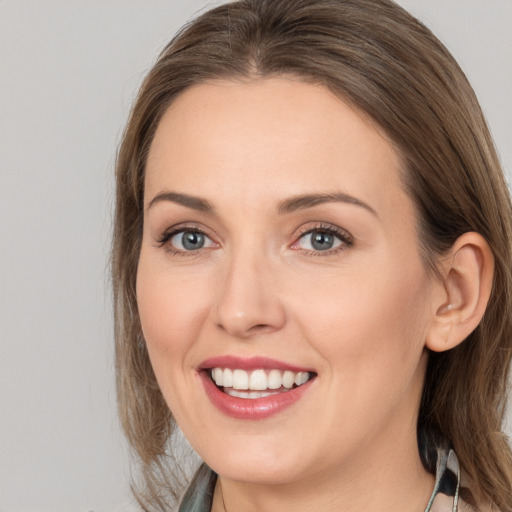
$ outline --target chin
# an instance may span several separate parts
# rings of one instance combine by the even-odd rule
[[[292,434],[297,440],[294,447],[279,438],[250,440],[245,436],[239,436],[238,443],[236,439],[231,442],[225,442],[215,443],[212,439],[197,448],[198,453],[210,468],[223,477],[235,481],[259,485],[271,485],[288,484],[305,478],[313,465],[318,471],[318,461],[313,464],[307,464],[308,460],[314,463],[314,459],[305,452],[303,444],[305,440],[297,437],[297,431]]]
[[[225,478],[236,481],[250,484],[261,485],[281,485],[290,483],[300,479],[303,469],[299,467],[293,462],[272,459],[268,459],[260,457],[257,459],[242,458],[233,454],[233,456],[227,457],[220,461],[217,459],[208,464],[215,472]]]

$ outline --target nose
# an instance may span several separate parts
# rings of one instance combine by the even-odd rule
[[[242,339],[247,339],[257,335],[268,334],[279,330],[286,324],[286,313],[278,292],[277,269],[265,258],[260,255],[244,253],[232,258],[219,290],[218,301],[214,313],[217,326],[232,336]]]

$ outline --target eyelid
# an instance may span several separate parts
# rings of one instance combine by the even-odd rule
[[[156,241],[160,244],[164,243],[170,239],[175,235],[180,232],[185,231],[191,231],[200,233],[208,235],[198,224],[192,223],[181,223],[165,228],[161,233],[161,234],[156,237]]]
[[[161,235],[156,238],[157,247],[165,247],[170,252],[174,254],[190,256],[199,253],[202,249],[207,250],[211,249],[213,247],[207,247],[201,248],[195,251],[186,251],[178,249],[169,245],[170,240],[179,233],[188,232],[200,233],[209,239],[217,247],[220,245],[209,232],[209,230],[205,229],[200,225],[195,223],[182,223],[166,228]]]
[[[294,240],[290,247],[291,249],[300,251],[304,254],[314,256],[324,256],[331,255],[351,247],[354,243],[354,238],[348,231],[336,225],[325,222],[317,222],[305,224],[299,228],[294,236]],[[164,247],[170,252],[174,254],[187,256],[196,255],[204,250],[208,250],[220,246],[211,233],[200,224],[191,222],[177,224],[167,228],[155,239],[159,247]],[[215,247],[205,247],[192,251],[181,250],[169,245],[169,241],[179,233],[188,231],[199,233],[208,238]],[[323,251],[317,250],[310,250],[304,249],[298,246],[300,240],[307,235],[316,231],[322,231],[330,234],[336,237],[342,243],[335,247]]]
[[[322,256],[331,255],[353,246],[354,242],[354,237],[346,230],[333,224],[324,222],[317,222],[312,225],[310,224],[303,225],[298,231],[294,238],[294,241],[291,246],[291,249],[301,251],[307,255]],[[323,251],[313,250],[305,250],[298,247],[299,241],[305,236],[316,231],[322,231],[332,235],[339,239],[342,243],[337,247]]]

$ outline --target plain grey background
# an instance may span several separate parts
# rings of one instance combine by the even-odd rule
[[[207,4],[202,0],[0,0],[0,319],[1,323],[0,364],[0,512],[110,512],[131,510],[128,484],[129,468],[127,451],[116,420],[111,312],[107,265],[113,196],[113,169],[116,148],[137,86],[164,44],[184,22]],[[423,20],[447,45],[464,68],[481,101],[509,177],[512,173],[512,0],[403,0],[399,2]]]

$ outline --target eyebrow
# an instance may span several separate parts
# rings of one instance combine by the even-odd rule
[[[291,213],[295,211],[310,208],[322,204],[332,202],[340,202],[355,205],[364,208],[374,215],[378,217],[377,212],[369,205],[359,199],[344,193],[338,192],[328,192],[330,193],[310,194],[295,196],[280,203],[278,210],[279,214],[284,214]]]
[[[208,201],[198,197],[180,193],[164,191],[158,194],[148,203],[147,210],[148,210],[153,206],[158,203],[166,201],[173,202],[189,208],[208,213],[214,213],[214,206]]]
[[[357,198],[341,192],[328,192],[330,193],[308,194],[300,195],[292,197],[281,202],[278,207],[278,213],[282,215],[309,208],[322,204],[332,202],[340,202],[355,205],[364,208],[374,215],[378,217],[377,212],[370,206]],[[214,213],[215,210],[213,206],[208,200],[195,196],[174,192],[169,192],[165,191],[158,194],[151,200],[147,207],[147,211],[153,206],[158,203],[166,201],[173,202],[189,208],[208,213]]]

